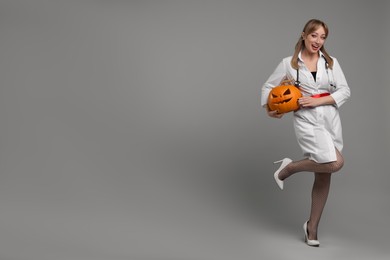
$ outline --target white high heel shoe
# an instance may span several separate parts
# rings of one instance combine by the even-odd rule
[[[320,244],[318,240],[310,240],[308,239],[307,226],[308,221],[306,221],[303,226],[305,236],[304,237],[305,241],[307,245],[315,247],[319,247]]]
[[[274,176],[274,178],[277,184],[282,191],[284,186],[284,181],[280,180],[278,176],[281,170],[283,170],[288,164],[292,162],[292,160],[288,158],[284,158],[284,159],[274,162],[274,164],[282,162],[281,163],[281,164],[277,171],[275,171]]]

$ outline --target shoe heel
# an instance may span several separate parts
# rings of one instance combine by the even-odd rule
[[[308,221],[306,222],[305,222],[303,226],[304,232],[304,240],[307,245],[314,247],[319,247],[320,244],[318,240],[309,240],[308,238],[307,225]]]

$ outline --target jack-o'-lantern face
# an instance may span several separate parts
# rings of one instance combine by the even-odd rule
[[[269,94],[268,101],[268,105],[270,109],[270,110],[274,111],[275,110],[279,113],[285,113],[293,111],[298,110],[299,108],[298,100],[302,95],[298,88],[292,85],[283,85],[275,87],[274,87]]]

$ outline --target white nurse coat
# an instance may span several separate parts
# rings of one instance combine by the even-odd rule
[[[299,80],[302,86],[301,91],[304,96],[310,96],[316,94],[329,92],[335,101],[335,105],[326,105],[313,108],[302,108],[294,112],[294,127],[297,140],[305,157],[320,163],[332,162],[337,160],[335,149],[336,148],[341,152],[343,147],[342,128],[338,109],[350,96],[350,90],[341,68],[336,58],[332,57],[334,62],[333,69],[327,69],[325,59],[321,51],[317,66],[316,81],[313,76],[304,64],[300,52],[298,57],[299,73]],[[282,60],[268,79],[263,86],[261,92],[261,105],[264,106],[267,102],[269,93],[273,87],[278,86],[282,80],[288,79],[296,81],[297,71],[291,67],[291,61],[292,55]]]

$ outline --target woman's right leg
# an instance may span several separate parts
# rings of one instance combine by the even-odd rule
[[[328,197],[330,187],[331,179],[331,173],[319,173],[315,173],[315,178],[312,191],[312,199],[310,216],[309,221],[307,225],[308,235],[308,239],[313,240],[317,240],[317,232],[320,219]]]
[[[283,180],[295,173],[303,171],[311,172],[315,172],[315,180],[313,185],[312,194],[312,201],[310,217],[308,223],[307,222],[308,239],[313,240],[317,240],[317,232],[320,219],[328,197],[330,185],[331,178],[331,174],[341,169],[344,163],[344,160],[340,152],[336,149],[336,155],[337,157],[336,161],[328,163],[318,163],[314,161],[307,159],[302,160],[289,163],[288,165],[279,172],[278,177],[281,180]]]

